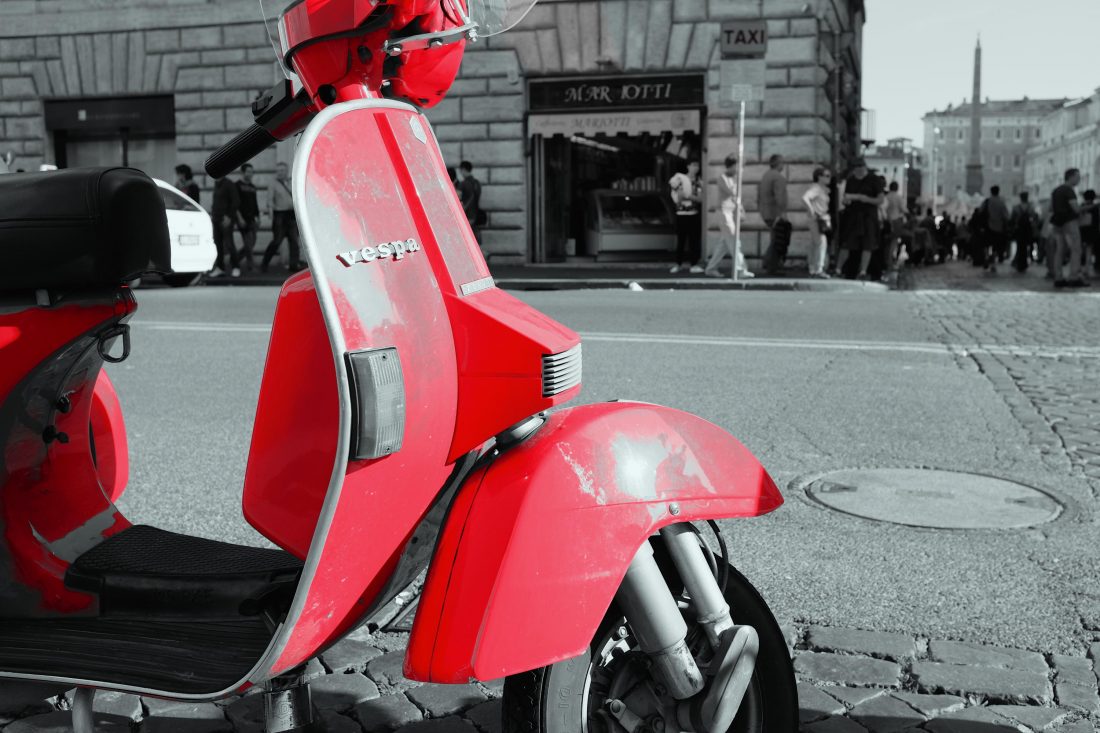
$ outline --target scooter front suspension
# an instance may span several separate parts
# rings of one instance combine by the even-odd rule
[[[636,636],[640,649],[652,659],[654,676],[669,692],[676,700],[684,700],[703,690],[704,684],[703,677],[686,643],[687,626],[653,556],[652,549],[647,541],[638,550],[628,569],[616,598]]]
[[[713,652],[704,677],[686,644],[687,625],[655,560],[649,542],[643,544],[632,561],[616,598],[634,632],[640,648],[651,658],[653,675],[680,704],[676,713],[681,730],[697,733],[724,733],[733,722],[753,676],[759,645],[758,633],[752,627],[735,625],[721,589],[704,555],[698,536],[690,526],[682,524],[661,529],[661,535],[686,590],[698,622],[704,629]]]

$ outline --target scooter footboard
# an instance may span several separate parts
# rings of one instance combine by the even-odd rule
[[[760,463],[741,443],[720,428],[691,414],[657,405],[617,402],[582,406],[553,413],[539,432],[470,476],[455,499],[437,545],[412,632],[403,673],[411,679],[447,683],[494,679],[576,656],[588,646],[638,548],[649,535],[666,525],[695,519],[756,516],[775,510],[783,501],[779,491]]]

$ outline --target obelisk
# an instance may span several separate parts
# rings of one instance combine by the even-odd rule
[[[981,194],[983,189],[983,180],[981,152],[981,49],[979,36],[975,50],[974,59],[973,88],[971,110],[970,150],[966,170],[966,191],[970,194]]]

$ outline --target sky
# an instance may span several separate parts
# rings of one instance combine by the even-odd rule
[[[974,46],[980,32],[982,49],[982,96],[994,99],[1084,97],[1100,86],[1100,0],[866,0],[868,18],[863,33],[863,107],[876,111],[875,138],[880,144],[893,137],[911,137],[917,145],[923,145],[923,114],[968,100],[972,91]]]

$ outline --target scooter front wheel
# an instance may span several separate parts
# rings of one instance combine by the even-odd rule
[[[652,678],[648,657],[640,651],[631,628],[614,604],[584,655],[506,678],[503,697],[504,733],[673,733],[666,723],[675,703]],[[794,733],[798,728],[798,700],[793,668],[782,632],[764,600],[746,578],[729,565],[724,595],[736,623],[754,627],[759,636],[759,651],[753,675],[729,733]],[[625,725],[607,712],[607,700],[625,700],[637,718],[632,725]],[[698,624],[688,619],[689,639],[703,637]]]

